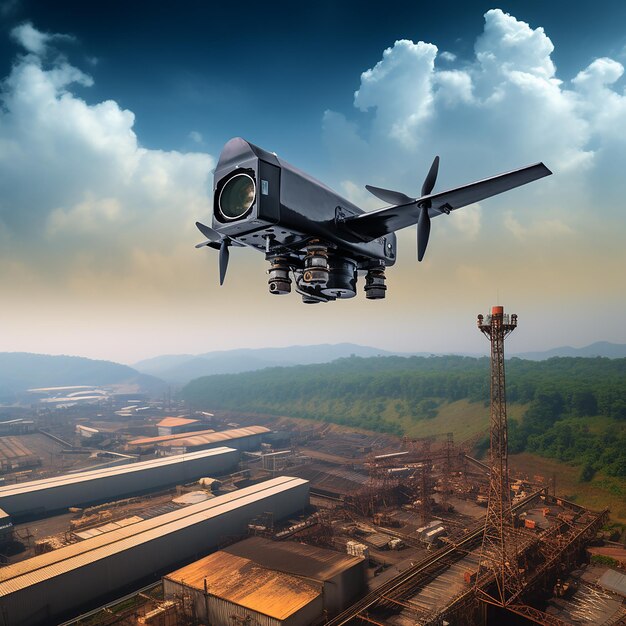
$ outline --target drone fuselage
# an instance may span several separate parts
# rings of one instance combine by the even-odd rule
[[[433,194],[439,167],[439,156],[435,157],[417,198],[396,191],[366,185],[366,189],[389,206],[367,213],[322,183],[270,153],[240,138],[234,138],[227,143],[221,153],[214,175],[214,202],[212,228],[197,221],[197,226],[207,239],[196,247],[206,246],[219,250],[220,284],[224,281],[231,246],[247,246],[264,253],[270,265],[268,284],[270,293],[277,295],[291,293],[293,283],[306,304],[355,297],[358,274],[365,274],[364,292],[369,300],[385,298],[385,269],[395,263],[397,255],[395,231],[417,224],[417,261],[423,260],[430,234],[431,219],[550,175],[551,171],[541,162]]]
[[[288,256],[294,259],[303,259],[305,246],[313,240],[322,240],[332,254],[353,259],[360,270],[394,265],[396,258],[396,236],[392,233],[366,243],[343,225],[346,218],[361,214],[363,210],[315,179],[274,155],[240,138],[234,138],[225,145],[214,173],[214,194],[213,229],[222,235],[267,254]],[[238,174],[248,174],[254,182],[254,201],[243,215],[234,219],[227,218],[220,212],[220,196],[226,184]]]

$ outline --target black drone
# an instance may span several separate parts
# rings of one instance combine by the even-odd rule
[[[550,171],[542,162],[439,193],[432,193],[438,173],[439,157],[435,158],[423,184],[420,198],[412,198],[402,193],[367,185],[367,189],[378,198],[392,206],[367,213],[320,182],[276,156],[240,138],[233,138],[223,148],[214,175],[214,202],[212,228],[196,221],[197,227],[208,240],[195,247],[207,246],[219,250],[220,285],[224,280],[228,263],[230,246],[247,246],[263,252],[270,264],[268,285],[270,293],[279,295],[291,293],[292,282],[305,303],[327,302],[355,296],[358,272],[365,273],[365,292],[368,299],[385,298],[385,267],[394,265],[396,258],[396,231],[417,223],[418,261],[423,259],[429,239],[431,218],[444,214],[549,175]]]

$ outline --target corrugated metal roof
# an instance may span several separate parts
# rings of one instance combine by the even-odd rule
[[[618,571],[609,569],[598,579],[598,584],[604,588],[626,597],[626,575],[619,573]]]
[[[129,445],[139,445],[143,446],[152,445],[164,442],[197,436],[202,436],[217,432],[208,428],[207,430],[195,431],[155,437],[145,437],[136,439],[129,442]],[[232,434],[232,437],[238,437],[253,434],[263,434],[271,431],[268,428],[254,425],[245,428],[241,428],[219,431],[220,434]],[[240,431],[249,431],[244,434]]]
[[[165,417],[159,422],[158,422],[157,426],[162,427],[172,427],[185,425],[198,422],[198,420],[179,417]]]
[[[259,565],[280,571],[321,581],[327,581],[344,571],[349,569],[362,562],[362,558],[352,556],[326,549],[290,541],[281,542],[273,541],[259,537],[251,537],[225,548],[224,551],[234,555],[252,560]]]
[[[110,467],[54,477],[0,487],[0,505],[3,497],[54,487],[60,484],[67,484],[93,480],[107,476],[142,471],[152,468],[156,466],[160,467],[172,464],[183,463],[195,459],[236,451],[227,447],[221,447],[191,453],[163,458],[159,458],[141,462],[131,463]]]
[[[252,427],[241,428],[204,434],[200,434],[186,433],[186,437],[180,438],[171,442],[164,442],[158,445],[161,447],[191,447],[216,443],[267,433],[270,429],[260,426],[250,426]]]
[[[0,569],[0,597],[38,583],[143,543],[239,508],[247,504],[306,483],[307,481],[291,477],[279,477],[201,503],[168,513],[61,548]]]
[[[251,610],[279,620],[284,620],[318,597],[321,590],[318,585],[294,576],[260,566],[251,560],[221,551],[212,554],[188,566],[169,574],[165,578],[203,591],[205,579],[208,593]]]

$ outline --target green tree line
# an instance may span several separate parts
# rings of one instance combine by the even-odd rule
[[[195,408],[216,408],[309,418],[403,435],[402,422],[434,418],[440,404],[464,399],[489,405],[489,359],[454,356],[427,357],[382,357],[341,359],[328,364],[273,368],[248,373],[203,377],[190,382],[181,392],[182,398]],[[589,479],[600,468],[613,476],[626,476],[626,359],[586,358],[555,358],[539,362],[512,358],[506,364],[508,402],[529,405],[520,422],[511,419],[509,441],[512,452],[528,451],[583,465],[581,479]]]

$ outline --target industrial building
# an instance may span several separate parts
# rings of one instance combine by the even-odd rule
[[[41,465],[41,459],[23,444],[19,437],[7,436],[9,437],[0,437],[0,472],[4,473],[13,471],[17,471]]]
[[[239,459],[239,452],[231,448],[222,447],[182,456],[155,459],[147,461],[65,475],[34,481],[0,487],[0,507],[13,516],[40,515],[74,506],[120,498],[124,496],[141,493],[187,482],[206,476],[222,475],[233,471],[237,466]]]
[[[112,531],[0,569],[0,593],[4,623],[26,626],[52,623],[113,594],[150,580],[156,575],[208,552],[227,539],[246,534],[249,520],[269,511],[276,520],[301,512],[309,504],[309,489],[307,481],[290,477],[279,477],[274,479]]]
[[[311,545],[290,541],[275,542],[261,537],[251,537],[223,549],[226,553],[245,558],[261,566],[314,581],[320,584],[323,590],[324,608],[329,614],[333,614],[347,607],[351,601],[361,593],[365,585],[365,563],[363,558],[349,555]]]
[[[198,430],[202,427],[202,423],[199,420],[180,417],[165,417],[157,424],[158,436],[166,436]]]
[[[270,434],[271,430],[262,426],[253,425],[242,428],[237,428],[216,432],[212,430],[196,431],[188,433],[182,433],[158,437],[145,437],[129,441],[129,446],[141,448],[152,448],[156,447],[161,454],[181,454],[194,451],[213,448],[223,445],[228,445],[240,450],[253,450],[260,447],[264,436]]]
[[[201,622],[217,626],[230,626],[234,616],[243,623],[254,623],[266,626],[304,626],[321,622],[324,615],[333,615],[347,607],[354,598],[363,591],[365,583],[364,559],[309,545],[293,542],[279,542],[257,537],[251,537],[167,575],[163,580],[164,597],[187,607]]]
[[[10,515],[5,512],[4,510],[0,509],[0,545],[3,545],[12,540],[13,536],[13,526]]]
[[[261,626],[308,626],[317,622],[323,614],[323,599],[320,585],[311,581],[260,566],[250,560],[224,552],[217,552],[169,575],[163,579],[165,599],[180,600],[202,623],[214,626],[229,626],[235,621],[242,624],[251,623]]]
[[[199,435],[194,435],[190,432],[187,437],[161,443],[158,446],[159,452],[166,454],[183,454],[196,451],[209,449],[226,444],[231,445],[239,450],[245,451],[258,449],[263,441],[263,435],[271,430],[261,426],[252,426],[245,428],[239,428],[227,431],[215,432]]]

